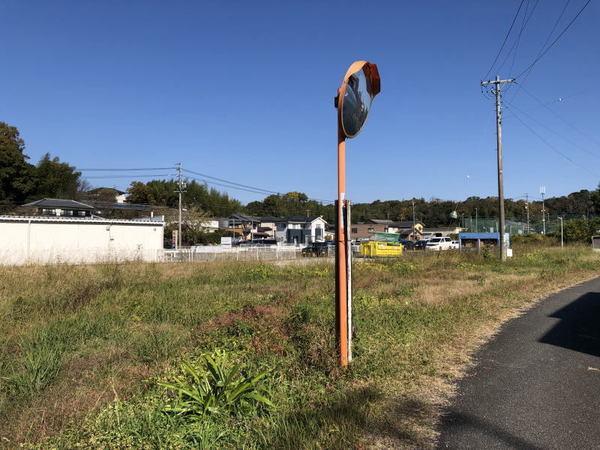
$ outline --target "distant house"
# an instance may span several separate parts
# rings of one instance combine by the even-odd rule
[[[403,239],[417,240],[422,237],[423,229],[423,224],[419,221],[414,223],[411,221],[403,221],[399,222],[386,219],[368,219],[365,223],[353,224],[351,227],[351,235],[352,239],[368,239],[375,233],[399,233]]]
[[[105,202],[112,203],[125,203],[127,198],[126,192],[119,190],[115,188],[105,187],[99,187],[87,191],[83,194],[84,200],[92,202],[93,201]]]
[[[375,233],[388,232],[389,226],[394,222],[390,220],[380,219],[370,219],[363,223],[352,224],[350,230],[352,239],[368,239]]]
[[[237,213],[230,216],[227,222],[227,229],[232,231],[236,236],[243,240],[251,240],[276,239],[278,243],[297,244],[307,244],[312,242],[321,241],[325,239],[327,223],[321,216],[315,216],[309,217],[301,216],[279,217],[269,216],[257,217]]]
[[[91,217],[95,209],[93,206],[73,200],[65,199],[59,199],[45,198],[21,206],[20,209],[27,212],[32,212],[37,215],[44,216],[69,217]]]
[[[233,235],[244,240],[252,240],[254,235],[258,232],[258,228],[261,222],[261,218],[237,213],[228,217],[227,229],[233,233]]]
[[[204,232],[213,233],[220,229],[220,223],[219,219],[215,218],[206,218],[208,219],[203,219],[200,224],[199,224],[202,229]]]
[[[425,238],[438,237],[449,237],[456,236],[460,233],[466,229],[458,226],[449,226],[451,227],[446,227],[430,228],[424,229],[423,235]]]
[[[424,231],[424,224],[419,221],[401,221],[395,222],[389,227],[390,232],[394,232],[400,234],[401,238],[414,241],[422,239]]]
[[[284,242],[290,244],[308,244],[314,242],[324,241],[326,232],[327,222],[320,216],[313,216],[309,217],[301,216],[293,216],[280,219],[276,222],[276,238],[278,242]]]

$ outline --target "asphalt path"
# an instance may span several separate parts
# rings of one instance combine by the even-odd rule
[[[600,277],[548,297],[522,316],[507,323],[495,339],[482,348],[476,356],[477,364],[458,385],[458,395],[443,416],[438,444],[439,448],[465,449],[600,449]]]

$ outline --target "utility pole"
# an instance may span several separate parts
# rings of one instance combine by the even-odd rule
[[[546,224],[545,205],[545,201],[544,197],[545,197],[546,190],[545,186],[540,186],[540,192],[542,200],[542,217],[543,231],[543,235],[546,235]]]
[[[526,205],[525,204],[526,214],[526,234],[529,235],[530,229],[530,221],[529,208],[529,204],[528,193],[525,193]]]
[[[564,239],[563,222],[563,217],[561,216],[557,218],[560,220],[561,242],[561,248],[565,247],[564,246]]]
[[[413,240],[416,240],[416,222],[415,203],[413,198],[412,203],[412,210],[413,226],[412,237],[413,235]]]
[[[493,85],[492,92],[495,96],[496,116],[497,140],[497,157],[498,179],[498,192],[499,202],[498,206],[499,212],[499,228],[498,226],[499,237],[500,257],[502,261],[506,260],[507,251],[504,237],[505,223],[504,197],[503,180],[503,166],[502,143],[502,121],[501,98],[501,89],[503,84],[513,83],[515,79],[506,79],[502,80],[497,75],[495,80],[482,81],[481,84],[482,87]]]
[[[177,177],[177,183],[178,203],[178,225],[177,248],[180,249],[182,245],[182,193],[185,192],[185,183],[182,176],[182,167],[181,163],[176,163]]]

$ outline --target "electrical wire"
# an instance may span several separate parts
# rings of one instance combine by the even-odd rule
[[[591,0],[587,0],[586,2],[566,26],[548,46],[540,52],[530,65],[526,67],[523,71],[518,74],[515,78],[519,78],[527,72],[531,70],[548,52],[560,39],[569,29],[583,12],[591,2]]]
[[[140,178],[163,177],[173,177],[173,174],[142,174],[144,175],[136,174],[129,175],[110,175],[88,176],[84,177],[87,179],[103,179],[124,178],[128,179],[135,178]]]
[[[548,103],[545,103],[530,91],[524,87],[522,87],[523,91],[534,100],[543,107],[549,111],[557,118],[568,126],[572,129],[588,139],[589,140],[600,147],[600,142],[595,138],[586,132],[585,132],[560,115],[560,114],[550,107]]]
[[[543,142],[546,146],[566,160],[575,166],[587,172],[595,177],[600,178],[600,174],[596,173],[592,171],[587,167],[579,164],[567,155],[558,149],[537,132],[520,117],[513,108],[512,112],[515,118],[526,128],[534,135]],[[506,107],[510,109],[510,105]]]
[[[280,193],[275,191],[269,190],[254,186],[239,183],[230,181],[222,178],[216,177],[202,173],[187,169],[182,169],[182,171],[190,174],[195,175],[224,183],[230,184],[230,185],[248,189],[267,194],[271,194],[280,195]]]
[[[524,111],[513,104],[506,99],[505,102],[509,107],[510,109],[519,111],[519,113],[524,115],[537,124],[543,128],[559,137],[571,145],[588,154],[597,158],[600,158],[600,155],[585,148],[581,146],[577,143],[569,138],[563,135],[552,128],[549,127],[542,122],[538,120],[530,114]]]
[[[536,0],[530,12],[529,9],[529,0],[527,0],[520,29],[514,44],[513,45],[506,54],[502,62],[497,69],[499,72],[512,54],[512,58],[511,67],[508,73],[512,73],[518,51],[523,33],[525,29],[532,17],[538,5],[540,0]]]
[[[227,188],[264,195],[283,195],[279,192],[250,185],[239,183],[188,169],[181,168],[182,172],[200,177],[188,176],[188,178],[193,179],[202,183]],[[113,172],[140,171],[163,170],[176,170],[176,167],[164,167],[162,168],[93,168],[77,169],[82,172]],[[158,177],[176,177],[172,174],[145,174],[141,175],[133,174],[128,175],[112,175],[86,176],[87,179],[137,178]],[[309,198],[309,200],[316,201],[322,203],[335,203],[331,200]]]
[[[165,170],[175,170],[177,167],[162,167],[158,168],[78,168],[79,171],[84,171],[88,172],[97,171],[114,172],[127,171],[142,171]]]
[[[264,192],[243,187],[227,185],[227,184],[217,182],[210,180],[190,176],[186,178],[188,178],[198,182],[203,183],[209,185],[213,185],[228,188],[239,190],[247,192],[256,193],[264,195]],[[316,201],[322,203],[334,203],[333,201],[329,200],[318,199],[312,198],[308,198],[308,200]],[[280,193],[272,194],[273,195],[281,195]]]
[[[555,31],[563,17],[571,1],[572,0],[567,0],[553,26],[546,38],[537,55],[536,54],[536,58],[540,56],[540,55],[544,49],[548,44]],[[532,67],[524,76],[514,93],[511,99],[512,101],[517,96],[522,87],[526,82],[528,78],[532,71]],[[514,63],[514,59],[511,68],[510,72],[511,74],[513,69]]]
[[[483,79],[487,79],[489,75],[492,71],[501,54],[513,28],[516,21],[519,15],[525,0],[521,0],[521,1],[508,30],[500,48],[489,69]]]

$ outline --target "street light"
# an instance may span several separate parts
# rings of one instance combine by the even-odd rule
[[[366,61],[356,61],[350,66],[345,75],[334,102],[337,112],[338,142],[338,198],[336,206],[336,332],[339,355],[339,362],[342,367],[346,367],[352,358],[351,337],[352,324],[351,301],[351,268],[350,209],[346,194],[346,165],[345,142],[346,138],[353,138],[359,134],[367,118],[373,99],[380,91],[380,79],[377,66]]]

